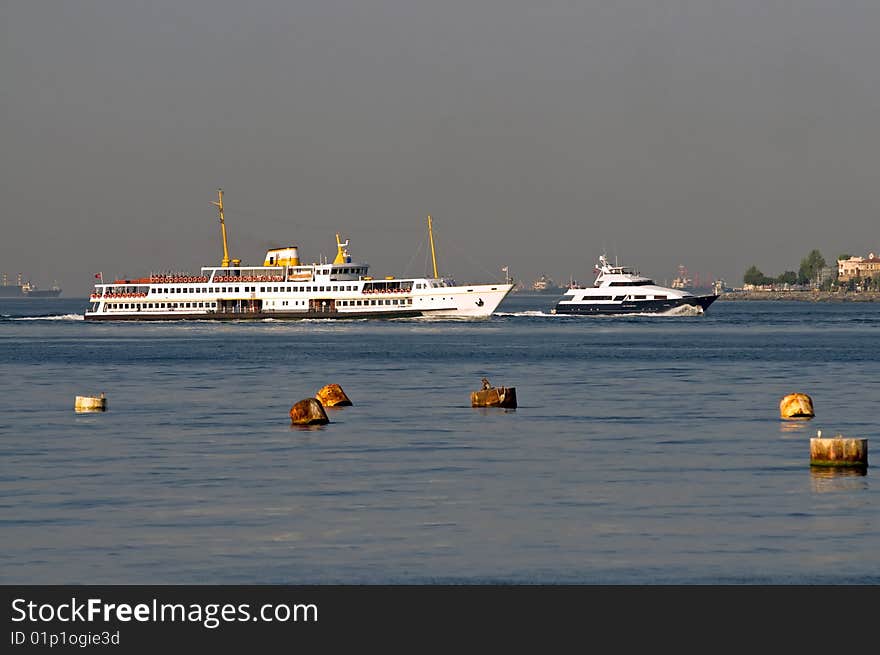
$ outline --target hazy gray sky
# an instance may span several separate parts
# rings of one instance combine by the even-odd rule
[[[561,280],[591,281],[591,267],[602,249],[659,280],[672,279],[680,263],[698,275],[738,282],[751,263],[773,276],[797,265],[815,247],[827,258],[880,250],[880,4],[874,0],[569,0],[383,0],[68,0],[53,2],[7,0],[1,4],[0,93],[2,104],[0,272],[23,273],[45,287],[57,278],[68,296],[87,294],[95,273],[138,275],[159,269],[195,270],[222,257],[214,200],[218,186],[224,189],[231,255],[250,263],[261,261],[266,246],[296,243],[306,261],[334,253],[334,232],[350,239],[353,257],[370,263],[376,275],[425,271],[425,216],[433,214],[441,270],[463,282],[503,278],[502,265],[529,282],[542,272]]]

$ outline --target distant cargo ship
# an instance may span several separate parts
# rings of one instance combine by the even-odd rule
[[[674,289],[683,290],[692,286],[693,284],[693,279],[689,277],[687,269],[684,265],[679,265],[677,275],[673,280],[670,286]]]
[[[538,279],[534,281],[531,287],[532,292],[547,294],[553,294],[560,295],[564,290],[556,284],[554,280],[545,274],[541,274]]]
[[[62,289],[55,283],[50,289],[41,289],[29,282],[22,286],[22,292],[25,297],[32,298],[50,298],[59,297],[62,291]]]
[[[2,285],[0,285],[0,297],[5,298],[48,298],[61,296],[62,289],[58,286],[57,281],[50,289],[41,289],[31,282],[22,282],[22,274],[18,274],[18,279],[16,284],[9,284],[8,277],[5,273],[2,279]]]
[[[20,273],[18,276],[18,280],[17,284],[9,284],[8,276],[4,273],[2,277],[2,286],[0,286],[0,297],[8,298],[11,297],[24,297],[23,287],[21,279],[22,277]]]

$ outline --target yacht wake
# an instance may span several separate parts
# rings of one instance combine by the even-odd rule
[[[503,317],[557,317],[558,315],[535,310],[528,310],[530,311],[512,312],[494,312],[492,316]]]
[[[504,312],[494,312],[493,317],[528,317],[551,318],[560,320],[607,319],[640,317],[657,318],[691,316],[698,316],[704,313],[700,306],[683,305],[663,312],[638,312],[607,314],[556,314],[538,311]]]
[[[701,315],[705,312],[699,305],[681,305],[659,315],[668,316],[696,316]]]

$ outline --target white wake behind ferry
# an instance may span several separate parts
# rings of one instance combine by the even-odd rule
[[[558,314],[597,315],[630,314],[647,313],[651,314],[672,313],[683,309],[703,313],[718,298],[718,294],[706,295],[696,295],[683,289],[675,289],[656,285],[652,279],[643,276],[628,267],[610,265],[604,254],[599,257],[599,264],[595,268],[596,278],[592,288],[570,288],[558,301],[551,313]]]
[[[137,321],[160,320],[336,319],[427,317],[473,319],[490,317],[514,286],[508,283],[458,285],[452,279],[438,275],[430,215],[428,222],[434,277],[388,277],[376,279],[369,275],[369,264],[353,262],[348,250],[349,241],[342,242],[336,234],[337,255],[332,263],[301,264],[297,245],[268,249],[262,266],[246,266],[228,256],[223,208],[223,192],[219,190],[219,200],[213,203],[219,210],[223,248],[222,265],[202,267],[199,274],[155,274],[135,279],[120,279],[96,284],[83,318],[94,321],[132,320]]]

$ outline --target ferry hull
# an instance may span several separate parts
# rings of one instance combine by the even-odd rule
[[[655,314],[661,314],[685,306],[699,307],[704,312],[718,297],[718,295],[706,295],[675,299],[624,301],[616,304],[606,303],[595,303],[583,302],[568,304],[559,303],[554,310],[555,314],[574,315],[614,315],[648,313]]]
[[[482,285],[468,286],[464,292],[456,288],[455,295],[450,298],[450,305],[443,307],[434,307],[421,310],[424,317],[474,319],[474,318],[489,318],[512,289],[513,285],[506,284],[504,285]],[[442,297],[449,289],[440,288],[435,290],[433,295]],[[418,308],[420,298],[416,297],[413,301]]]
[[[84,313],[84,320],[89,321],[183,321],[187,320],[222,321],[265,320],[269,319],[280,320],[345,320],[419,318],[456,318],[465,319],[488,318],[491,314],[473,312],[468,314],[460,312],[454,308],[424,311],[412,310],[389,311],[380,313],[366,312],[249,312],[227,313],[157,313],[153,312],[104,314],[98,313]]]
[[[192,311],[181,309],[173,311],[157,311],[151,308],[116,311],[86,311],[83,318],[88,321],[168,321],[197,320],[208,321],[279,320],[327,319],[338,320],[413,318],[417,317],[447,319],[487,319],[492,315],[504,298],[512,289],[513,285],[475,285],[463,287],[435,287],[428,293],[411,296],[412,302],[405,307],[363,311],[358,311],[347,308],[340,309],[332,298],[322,301],[312,301],[315,307],[326,306],[327,310],[293,311],[273,310],[243,311],[226,310]],[[254,302],[248,299],[237,299],[240,303]],[[296,296],[295,300],[302,301],[302,296]]]
[[[380,313],[332,312],[282,312],[194,313],[157,313],[145,312],[139,313],[97,314],[87,313],[83,316],[86,321],[220,321],[287,320],[306,320],[311,319],[330,320],[383,319],[410,318],[423,316],[423,312],[408,310]]]

